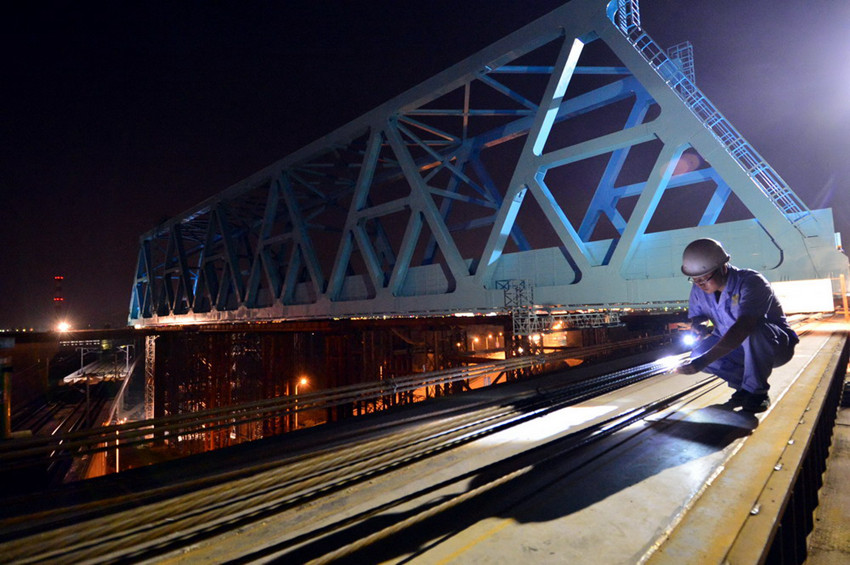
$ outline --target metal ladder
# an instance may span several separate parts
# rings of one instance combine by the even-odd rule
[[[641,28],[638,0],[619,0],[615,23],[620,31],[693,113],[697,116],[761,190],[799,231],[802,220],[811,216],[811,211],[776,172],[743,137],[695,85],[693,80]]]

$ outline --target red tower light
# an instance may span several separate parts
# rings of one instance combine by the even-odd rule
[[[64,298],[62,288],[62,284],[64,280],[64,276],[60,275],[56,275],[54,278],[54,295],[53,299],[56,319],[57,323],[63,321],[65,316],[64,305]]]

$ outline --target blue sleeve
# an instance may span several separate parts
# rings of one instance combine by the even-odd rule
[[[705,294],[695,286],[692,286],[689,298],[689,305],[688,318],[693,319],[701,316],[706,317],[708,315],[703,306],[701,298],[698,293]]]
[[[766,316],[773,300],[773,293],[767,280],[761,274],[755,273],[751,276],[748,276],[742,283],[740,290],[739,316],[747,315],[760,318]]]

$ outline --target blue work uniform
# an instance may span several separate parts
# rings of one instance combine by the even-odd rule
[[[691,355],[695,357],[704,353],[716,343],[742,315],[750,315],[759,319],[756,329],[739,347],[720,359],[708,365],[703,371],[722,377],[732,388],[758,394],[767,393],[769,387],[768,380],[773,368],[785,364],[793,357],[794,349],[799,340],[798,336],[789,326],[783,310],[769,283],[759,272],[728,265],[728,277],[724,288],[718,297],[713,293],[706,293],[695,285],[691,289],[689,301],[689,319],[710,319],[714,326],[713,333],[704,339],[696,346]]]

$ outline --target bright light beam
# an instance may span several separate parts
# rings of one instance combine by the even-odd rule
[[[660,359],[656,362],[666,371],[669,372],[674,370],[681,364],[681,360],[679,356],[668,356]]]

